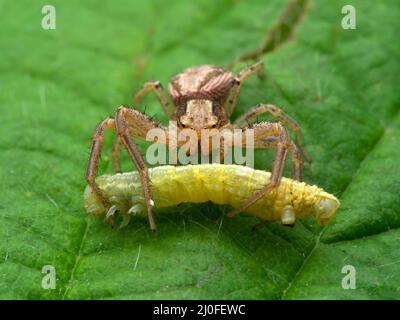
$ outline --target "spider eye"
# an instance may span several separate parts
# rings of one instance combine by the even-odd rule
[[[215,124],[211,126],[213,127],[211,128],[216,128],[218,126]]]
[[[186,128],[187,126],[185,124],[181,124],[182,128]]]

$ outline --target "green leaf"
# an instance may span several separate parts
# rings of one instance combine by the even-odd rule
[[[41,25],[43,1],[0,1],[0,102],[2,125],[0,131],[0,298],[5,299],[117,299],[121,298],[138,299],[244,299],[398,299],[400,295],[400,208],[400,125],[398,79],[400,72],[400,50],[396,32],[399,27],[400,8],[396,0],[381,2],[355,0],[357,29],[343,30],[341,25],[343,1],[296,1],[294,7],[287,1],[112,1],[99,3],[95,1],[51,1],[56,8],[57,30],[42,30]],[[321,229],[312,218],[299,222],[290,230],[276,222],[254,233],[250,228],[257,220],[244,215],[234,219],[223,217],[228,208],[212,204],[186,205],[155,211],[158,233],[150,232],[146,219],[138,219],[118,232],[83,212],[82,195],[85,187],[84,174],[93,127],[122,104],[132,104],[131,96],[146,80],[159,79],[165,85],[172,76],[191,65],[207,63],[226,65],[256,48],[266,67],[266,79],[249,78],[243,87],[234,117],[260,102],[277,104],[301,124],[308,150],[314,158],[312,171],[305,166],[305,181],[318,185],[341,198],[342,206],[329,226]],[[56,271],[56,289],[42,289],[42,267],[53,265]],[[154,97],[150,97],[139,107],[164,122],[168,121]],[[348,264],[356,269],[356,289],[342,289],[343,269]],[[111,131],[107,136],[100,172],[112,172],[110,153],[113,137]],[[273,151],[257,150],[256,168],[270,170]],[[133,166],[124,152],[123,169],[132,170]],[[252,61],[246,60],[235,66],[235,72]],[[278,20],[284,10],[289,10],[285,20]]]

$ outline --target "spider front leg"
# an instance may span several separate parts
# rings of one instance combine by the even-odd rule
[[[90,186],[93,192],[97,198],[101,203],[106,210],[110,210],[111,204],[106,198],[96,182],[95,179],[100,158],[103,145],[104,135],[105,129],[115,129],[115,121],[113,117],[108,117],[97,125],[93,133],[92,140],[87,168],[85,178],[87,182]]]
[[[121,168],[120,159],[121,146],[122,144],[119,138],[117,137],[115,140],[112,150],[112,160],[115,173],[120,173],[122,172]]]
[[[236,105],[238,95],[239,95],[241,87],[245,79],[252,74],[257,73],[261,79],[264,77],[264,62],[260,61],[246,68],[239,72],[232,82],[230,90],[224,103],[223,107],[229,117],[231,115]]]
[[[234,122],[234,126],[241,128],[244,128],[248,126],[250,122],[260,115],[264,113],[269,113],[271,114],[290,128],[295,133],[298,146],[302,155],[307,162],[312,163],[312,158],[305,149],[304,139],[299,124],[292,118],[275,105],[269,104],[259,104],[252,108],[246,113],[240,117]]]
[[[303,181],[302,168],[303,162],[303,158],[302,154],[297,145],[293,142],[291,142],[292,158],[292,178],[298,181]]]
[[[152,211],[154,204],[151,191],[147,165],[136,143],[132,137],[132,135],[146,139],[146,135],[149,130],[157,128],[165,130],[163,126],[146,115],[136,110],[122,106],[116,111],[115,123],[118,134],[118,137],[125,146],[131,159],[134,163],[140,176],[143,188],[144,197],[147,209],[148,218],[151,230],[155,231],[156,227],[153,216]]]
[[[168,118],[171,118],[175,111],[175,106],[170,96],[159,81],[150,81],[145,83],[141,89],[136,93],[134,97],[134,101],[136,105],[139,105],[141,98],[151,91],[154,91],[165,113],[167,114]]]
[[[286,128],[279,122],[274,123],[272,122],[262,122],[254,125],[254,141],[259,141],[264,139],[269,136],[275,136],[279,139],[276,142],[276,146],[277,150],[275,156],[271,172],[270,181],[261,189],[254,193],[248,198],[237,208],[228,214],[229,217],[234,217],[258,200],[266,193],[278,186],[281,180],[288,151],[291,146],[290,136]]]
[[[292,141],[291,140],[290,149],[292,154],[291,158],[292,162],[292,178],[298,181],[302,181],[302,166],[303,162],[301,153],[297,145]],[[255,141],[254,148],[275,148],[277,145],[279,141],[279,137],[267,137],[262,140],[258,141]]]

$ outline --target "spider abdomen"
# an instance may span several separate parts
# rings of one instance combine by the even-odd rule
[[[223,68],[211,65],[201,65],[186,69],[171,80],[169,84],[169,91],[171,96],[178,106],[183,101],[191,99],[207,99],[215,101],[222,99],[227,95],[234,77],[231,72]]]

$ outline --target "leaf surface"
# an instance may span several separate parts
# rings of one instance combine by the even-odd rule
[[[381,2],[351,1],[356,10],[357,26],[356,30],[343,30],[341,25],[343,1],[298,1],[302,10],[298,18],[279,24],[279,17],[291,3],[282,1],[118,1],[99,3],[95,1],[53,1],[57,15],[57,30],[42,30],[41,25],[43,1],[9,1],[0,3],[0,104],[2,119],[0,131],[0,299],[37,299],[237,299],[398,299],[400,295],[400,230],[400,124],[398,82],[400,71],[400,51],[396,32],[399,26],[400,8],[396,0]],[[299,222],[290,230],[276,222],[254,233],[250,227],[257,222],[253,217],[221,218],[230,209],[209,203],[198,205],[186,205],[155,211],[158,233],[151,233],[145,220],[137,220],[121,231],[112,230],[99,219],[88,217],[82,208],[82,194],[85,186],[84,173],[93,127],[122,104],[131,104],[131,95],[147,80],[158,79],[166,86],[168,79],[188,66],[206,63],[226,65],[260,45],[277,25],[282,37],[274,37],[273,45],[260,52],[266,66],[266,79],[249,78],[243,86],[234,118],[258,103],[272,103],[281,107],[301,124],[308,150],[314,158],[312,171],[305,165],[305,181],[318,185],[341,198],[342,206],[329,226],[321,229],[312,218]],[[167,119],[153,96],[149,96],[138,108],[166,123]],[[357,289],[349,290],[342,289],[342,267],[350,264],[356,268]],[[54,265],[57,277],[56,290],[46,290],[41,287],[44,265]],[[107,136],[100,172],[112,172],[110,150],[114,136],[111,131]],[[273,151],[256,150],[256,168],[270,170]],[[130,171],[133,167],[124,153],[123,168]],[[252,61],[246,61],[235,66],[235,72]],[[285,175],[291,174],[288,164]]]

